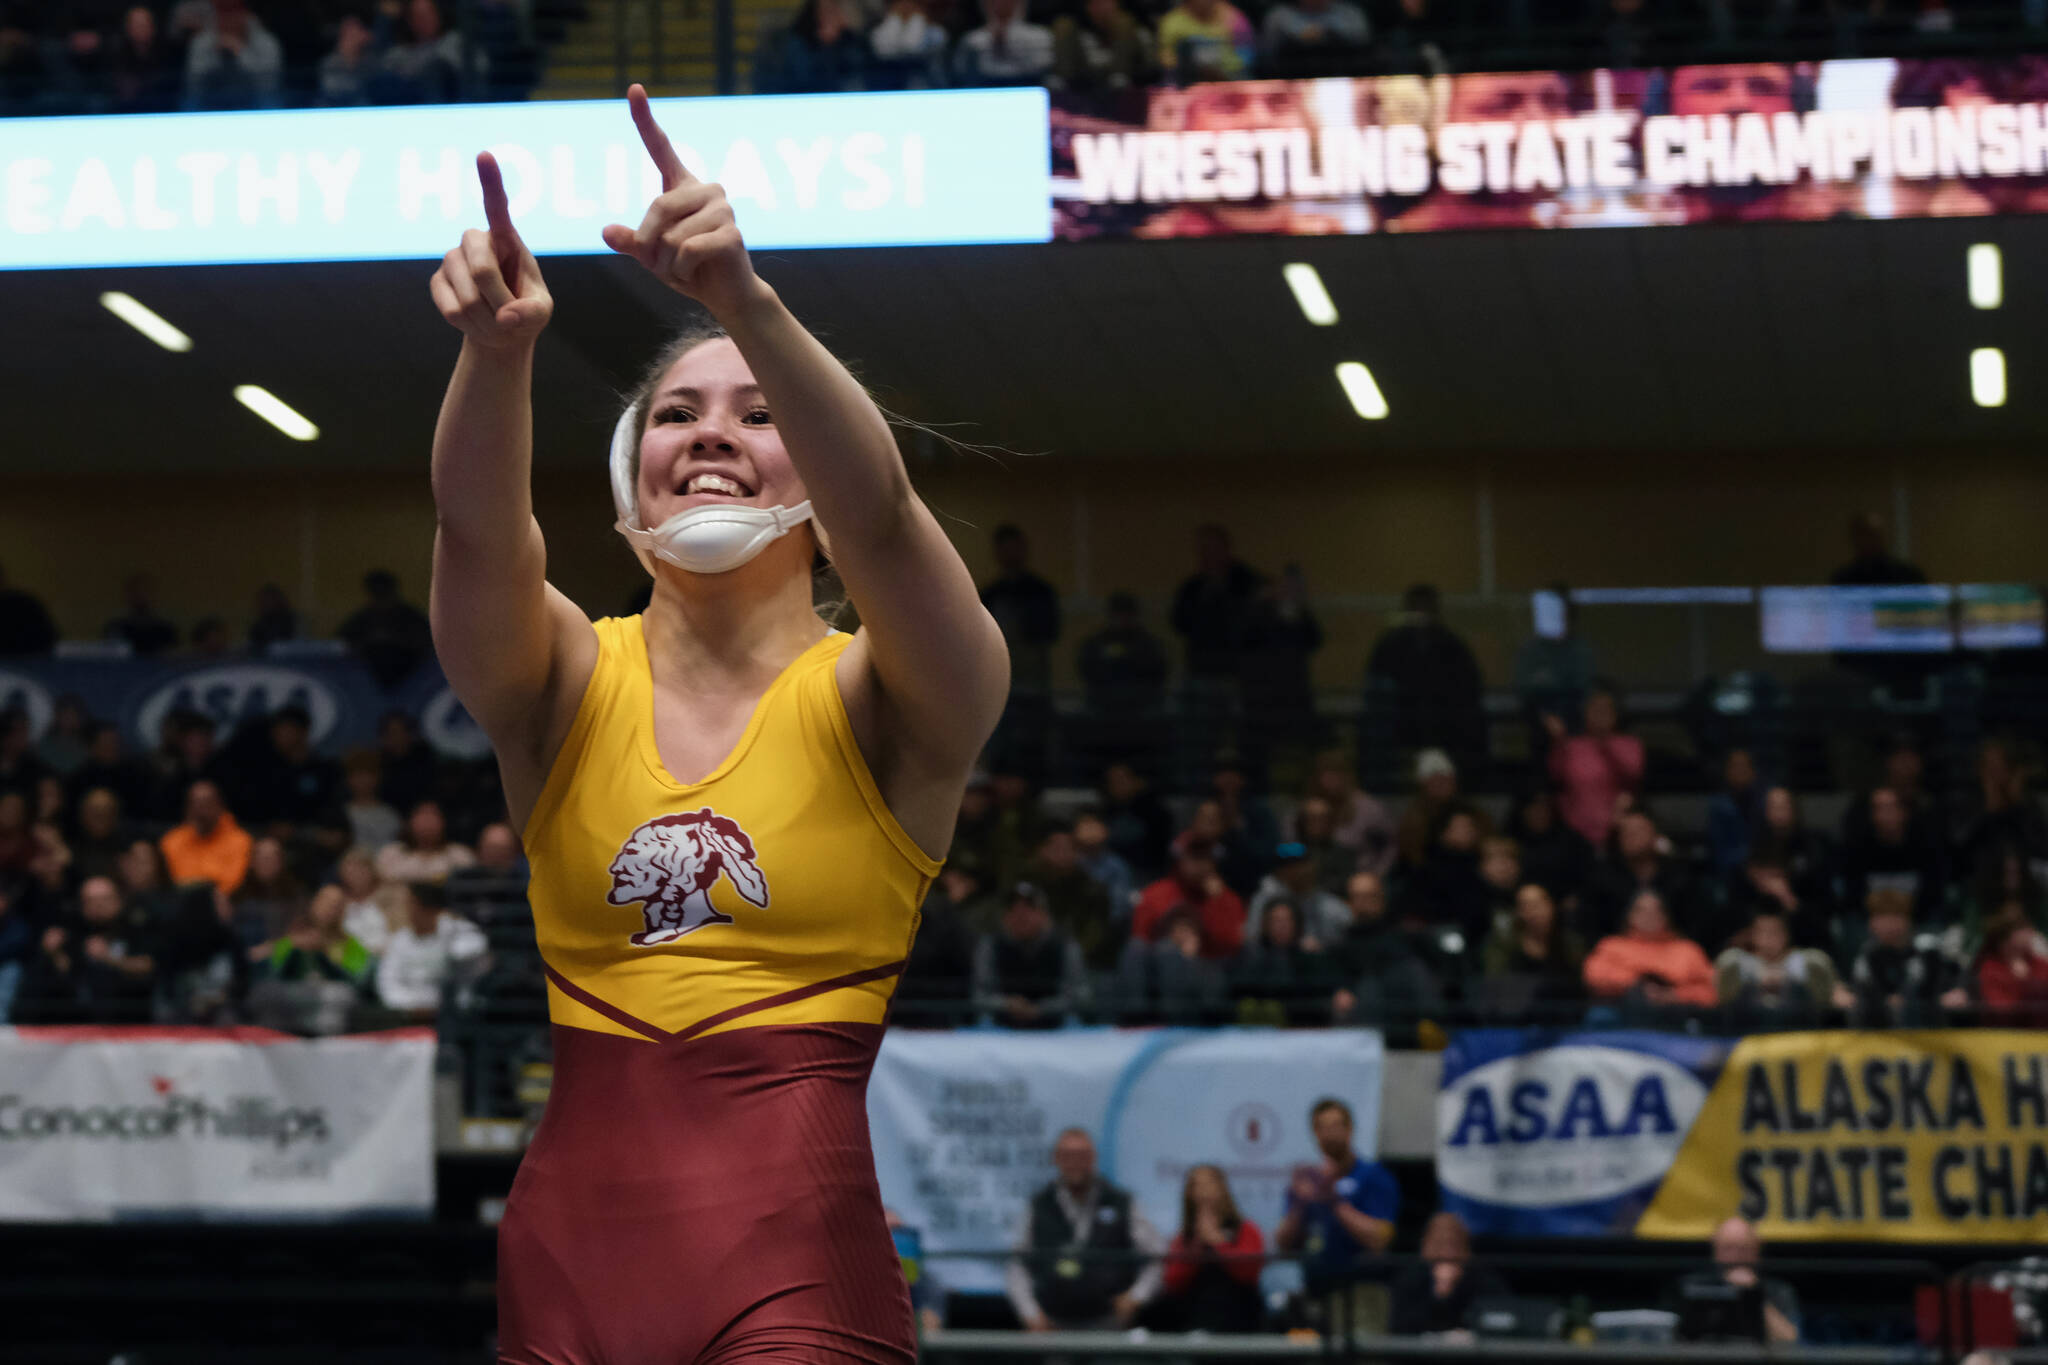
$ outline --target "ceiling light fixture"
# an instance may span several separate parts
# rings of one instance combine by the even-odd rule
[[[102,306],[164,349],[180,353],[193,349],[193,341],[178,328],[125,292],[109,291],[101,293],[99,300]]]
[[[1388,416],[1390,407],[1368,368],[1362,362],[1346,361],[1336,366],[1336,375],[1353,407],[1360,417],[1369,420],[1379,420]]]
[[[1990,243],[1977,243],[1968,247],[1966,254],[1968,292],[1971,303],[1977,308],[1986,310],[1999,308],[2002,303],[2002,253],[1998,245]]]
[[[319,429],[309,420],[264,388],[251,384],[243,384],[234,389],[234,397],[246,407],[290,438],[299,441],[311,441],[319,436]]]
[[[1313,325],[1328,326],[1338,322],[1338,313],[1315,267],[1311,264],[1296,262],[1283,266],[1283,276],[1307,320]]]
[[[2002,350],[1993,346],[1972,350],[1970,358],[1970,367],[1972,395],[1978,406],[1989,407],[2003,406],[2007,397],[2006,366]]]

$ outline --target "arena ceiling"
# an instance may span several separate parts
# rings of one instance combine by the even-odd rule
[[[1100,458],[1192,455],[1421,457],[1443,452],[1899,450],[2026,442],[2048,434],[2040,358],[2048,355],[2048,218],[1982,220],[775,253],[761,270],[898,411],[1010,448]],[[0,469],[23,472],[423,465],[455,341],[429,305],[418,262],[0,273],[0,329],[7,413]],[[538,363],[537,458],[557,465],[598,459],[614,396],[685,306],[624,262],[582,256],[544,263],[559,306]],[[104,289],[126,289],[191,333],[196,349],[180,356],[152,347],[95,304]],[[322,440],[295,445],[257,422],[227,397],[243,381],[270,387],[322,426]],[[1280,265],[1294,259],[1317,265],[1342,315],[1335,327],[1309,327],[1281,282]],[[2006,304],[1995,312],[1973,309],[1965,295],[1964,247],[1993,240],[2004,250]],[[1363,423],[1344,401],[1331,370],[1345,358],[1369,363],[1392,407],[1387,421]],[[2013,396],[2004,409],[1978,409],[1967,391],[1970,348],[2005,348]]]

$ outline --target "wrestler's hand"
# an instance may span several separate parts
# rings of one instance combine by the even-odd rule
[[[501,172],[493,156],[485,151],[476,159],[489,231],[465,230],[460,244],[446,255],[429,284],[433,298],[445,319],[470,342],[493,351],[532,345],[552,317],[553,301],[534,258],[512,224]]]
[[[661,175],[663,190],[648,208],[637,230],[613,223],[602,230],[603,241],[614,251],[635,259],[668,286],[705,306],[718,319],[728,319],[766,289],[754,271],[723,188],[697,180],[684,166],[665,133],[654,120],[644,87],[634,84],[628,93],[630,111],[645,147]]]

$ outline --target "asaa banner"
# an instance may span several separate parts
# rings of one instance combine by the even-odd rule
[[[114,1028],[0,1029],[0,1221],[101,1221],[169,1216],[214,1219],[428,1216],[434,1204],[431,1087],[436,1040],[428,1029],[305,1041],[258,1029]]]
[[[1438,1163],[1444,1203],[1483,1235],[1707,1238],[1720,1221],[1736,1214],[1754,1221],[1767,1241],[2037,1242],[2048,1237],[2048,1033],[2011,1030],[1837,1031],[1756,1035],[1733,1043],[1643,1032],[1556,1034],[1527,1029],[1460,1033],[1446,1052],[1438,1115]]]
[[[1039,1033],[893,1030],[884,1039],[869,1089],[870,1124],[884,1202],[920,1233],[926,1253],[1005,1250],[1013,1244],[1029,1197],[1053,1177],[1050,1149],[1061,1130],[1080,1126],[1094,1137],[1105,1177],[1129,1190],[1154,1225],[1168,1238],[1179,1226],[1182,1182],[1189,1166],[1207,1162],[1223,1167],[1243,1214],[1269,1231],[1281,1215],[1286,1185],[1295,1165],[1317,1159],[1307,1115],[1317,1099],[1334,1095],[1353,1109],[1359,1155],[1376,1153],[1383,1047],[1376,1031],[1090,1030]],[[934,1268],[950,1290],[999,1290],[1003,1266],[994,1260],[941,1259]]]
[[[1254,81],[1054,97],[1051,133],[1056,236],[1157,238],[1691,224],[1700,222],[1940,217],[2044,212],[2048,203],[2048,56],[1990,59],[1872,59],[1567,72],[1472,73]]]

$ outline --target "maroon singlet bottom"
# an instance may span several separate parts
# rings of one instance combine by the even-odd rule
[[[647,1041],[556,1025],[554,1082],[545,1113],[519,1171],[498,1236],[499,1361],[504,1365],[730,1365],[741,1360],[799,1365],[911,1365],[917,1355],[911,1308],[897,1253],[886,1228],[868,1135],[865,1089],[882,1030],[876,1025],[824,1023],[742,1028],[712,1035]]]

